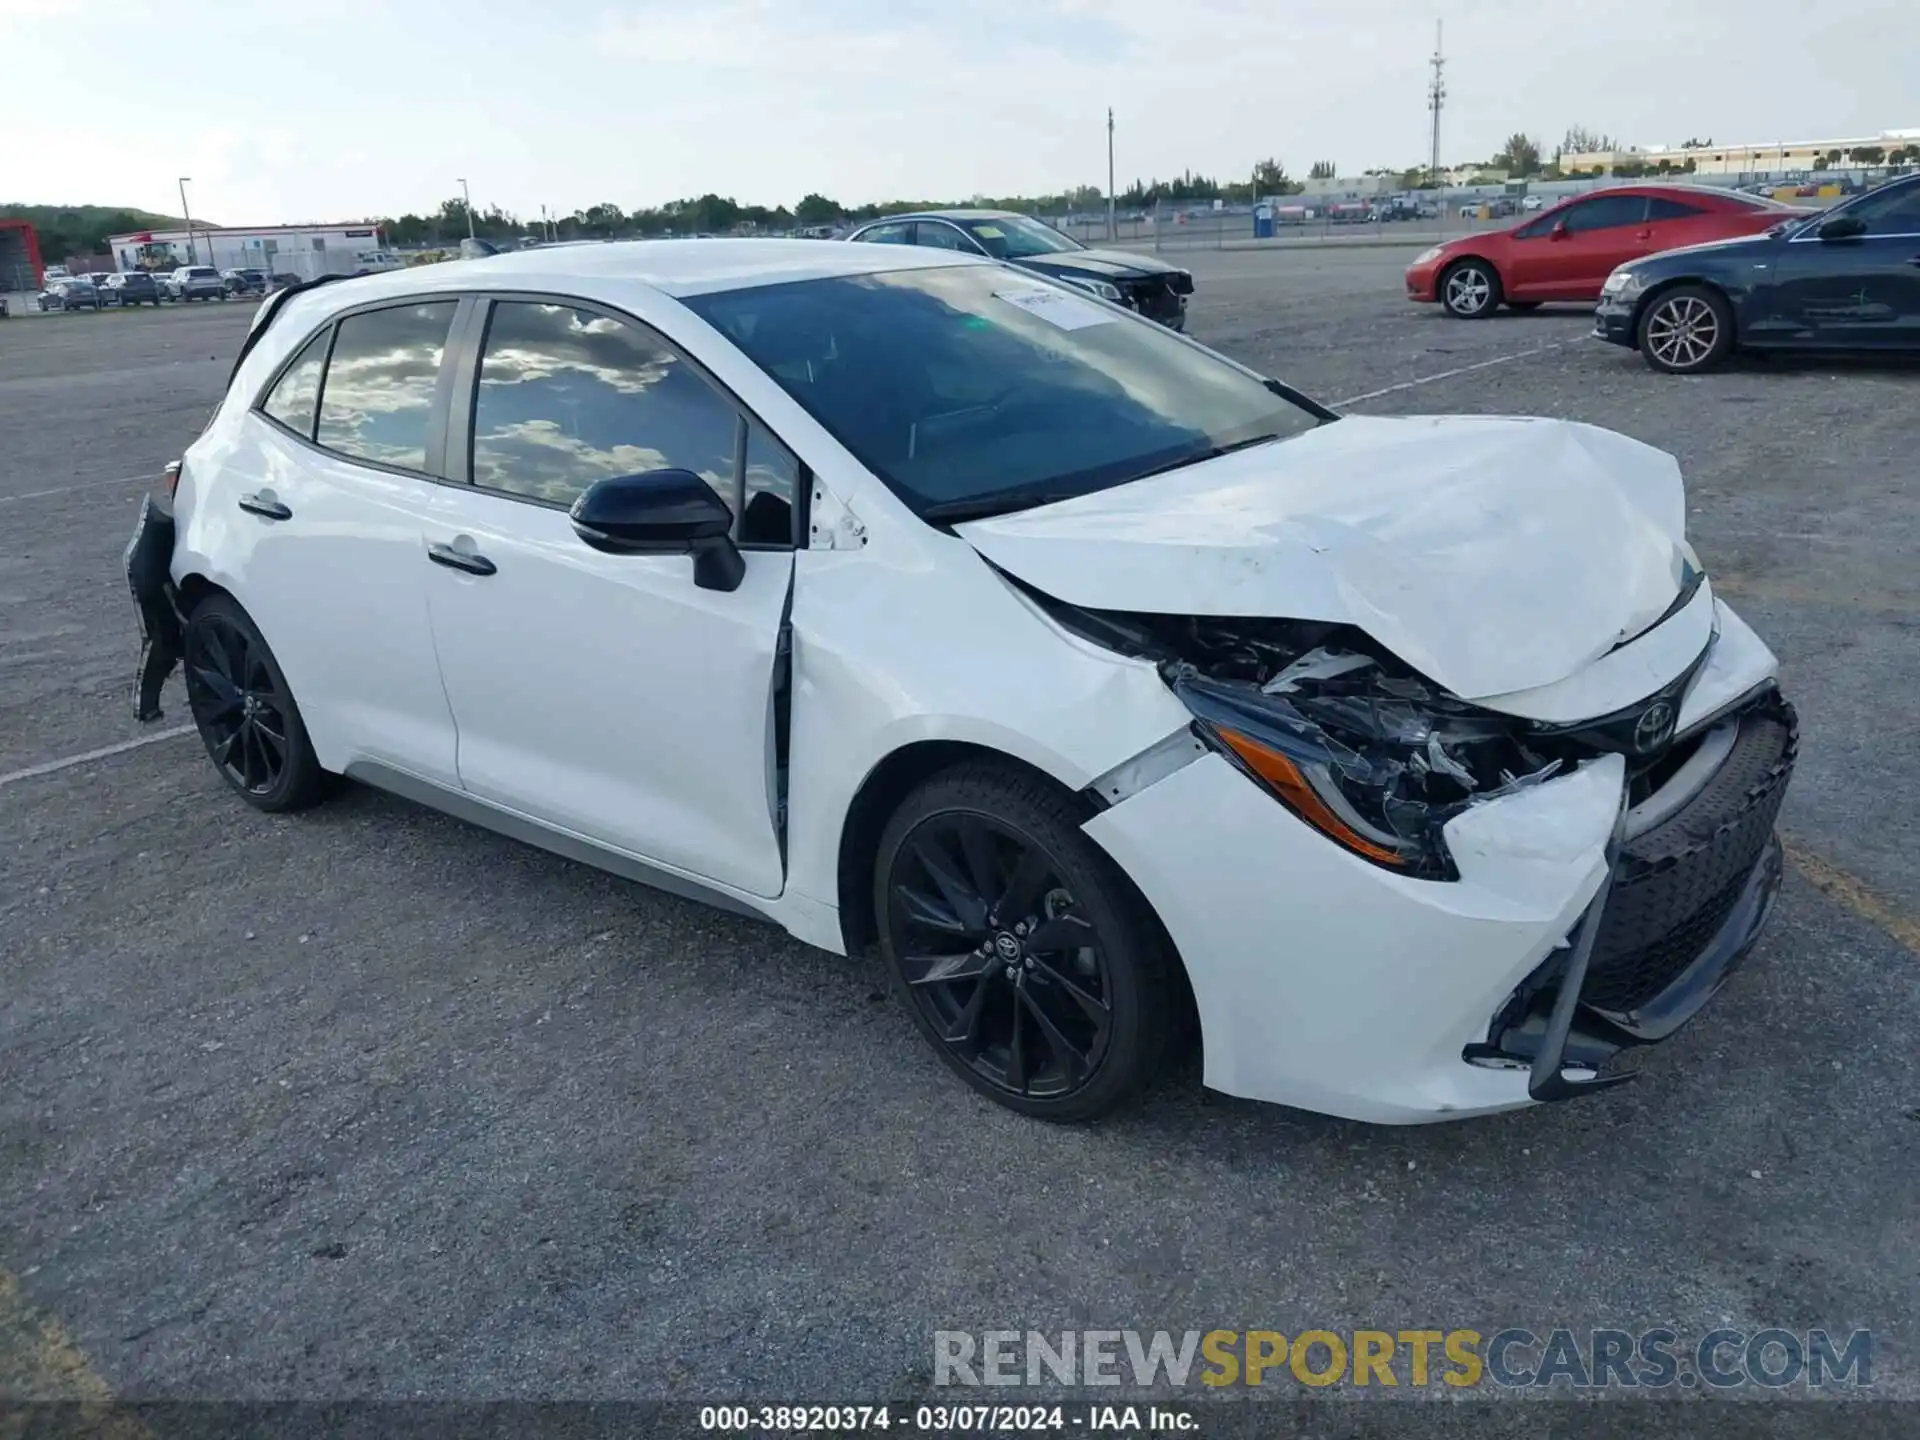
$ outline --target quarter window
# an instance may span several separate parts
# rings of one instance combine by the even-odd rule
[[[427,442],[437,378],[456,301],[401,306],[348,316],[339,322],[321,396],[315,441],[322,446],[353,458],[414,470],[425,470]]]
[[[742,543],[785,546],[793,543],[793,518],[800,476],[799,463],[788,450],[758,425],[750,425],[745,455],[744,500],[740,529]]]
[[[305,439],[311,440],[314,434],[315,412],[332,329],[328,326],[312,338],[283,373],[261,407],[264,413]]]
[[[733,508],[736,445],[740,420],[735,408],[681,358],[635,325],[566,305],[515,301],[495,304],[488,328],[476,386],[471,475],[477,485],[565,506],[598,480],[660,469],[686,469],[702,476]]]
[[[911,244],[911,225],[906,223],[888,223],[871,227],[861,233],[857,238],[864,243],[893,244]]]
[[[1607,196],[1581,202],[1564,213],[1568,232],[1576,234],[1642,223],[1646,216],[1647,197],[1643,195]]]

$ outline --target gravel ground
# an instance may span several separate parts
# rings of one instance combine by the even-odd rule
[[[1775,647],[1804,722],[1803,761],[1783,818],[1796,860],[1773,928],[1745,972],[1694,1027],[1644,1058],[1641,1083],[1570,1105],[1417,1131],[1373,1128],[1203,1094],[1192,1060],[1133,1115],[1087,1131],[1037,1126],[971,1097],[923,1048],[871,965],[805,949],[772,930],[624,884],[365,790],[298,820],[257,817],[228,796],[190,737],[19,780],[18,770],[127,740],[135,634],[119,559],[147,480],[188,441],[220,392],[250,306],[45,317],[0,330],[0,1168],[0,1394],[28,1392],[52,1321],[116,1394],[171,1398],[648,1397],[858,1400],[926,1393],[935,1329],[1499,1328],[1874,1329],[1876,1392],[1920,1399],[1914,1352],[1920,1225],[1919,985],[1920,869],[1910,797],[1920,793],[1913,417],[1920,369],[1760,363],[1678,381],[1591,340],[1579,309],[1456,324],[1401,299],[1396,251],[1196,254],[1195,335],[1355,412],[1494,411],[1566,416],[1614,427],[1677,452],[1690,479],[1696,544],[1717,582]]]

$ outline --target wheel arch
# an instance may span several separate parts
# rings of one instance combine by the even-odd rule
[[[889,819],[917,786],[940,773],[966,764],[993,763],[1034,779],[1063,795],[1087,821],[1107,807],[1091,787],[1077,790],[1043,768],[1006,751],[972,741],[945,739],[926,739],[909,742],[890,752],[869,771],[849,806],[841,829],[837,868],[838,916],[847,955],[856,957],[879,942],[873,903],[873,875],[879,840]],[[1184,958],[1154,906],[1117,861],[1094,841],[1124,885],[1132,891],[1152,923],[1172,965],[1184,1028],[1198,1033],[1198,1011]]]
[[[878,941],[877,919],[872,904],[873,871],[879,840],[888,820],[917,786],[941,772],[969,763],[994,763],[1035,779],[1069,797],[1091,818],[1100,805],[1084,791],[1076,791],[1040,766],[1000,749],[973,741],[950,739],[919,739],[900,746],[881,758],[870,770],[852,797],[841,827],[836,868],[840,926],[848,955],[857,955]]]

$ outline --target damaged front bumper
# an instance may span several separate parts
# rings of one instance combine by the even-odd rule
[[[1668,1037],[1704,1006],[1751,948],[1768,916],[1781,874],[1773,823],[1794,765],[1794,714],[1770,684],[1684,741],[1701,763],[1679,766],[1649,795],[1631,793],[1625,758],[1607,754],[1569,773],[1469,808],[1445,826],[1459,878],[1435,882],[1392,873],[1330,843],[1212,752],[1105,808],[1085,825],[1153,903],[1184,959],[1200,1013],[1209,1088],[1378,1123],[1416,1123],[1488,1113],[1582,1092],[1622,1049]]]
[[[1666,1039],[1702,1009],[1747,956],[1771,914],[1784,871],[1775,823],[1797,756],[1797,718],[1791,705],[1771,688],[1693,739],[1694,755],[1712,763],[1676,773],[1668,784],[1689,790],[1661,807],[1659,791],[1632,811],[1623,810],[1609,847],[1608,879],[1570,935],[1505,1001],[1490,1022],[1487,1041],[1467,1046],[1462,1057],[1475,1065],[1527,1069],[1531,1099],[1558,1099],[1630,1078],[1630,1073],[1600,1075],[1602,1065],[1624,1049]]]

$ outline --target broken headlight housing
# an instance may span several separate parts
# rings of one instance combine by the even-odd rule
[[[1582,746],[1554,741],[1523,720],[1478,708],[1443,691],[1347,626],[1238,618],[1177,617],[1099,612],[1054,603],[1048,606],[1069,627],[1108,647],[1157,660],[1164,680],[1194,715],[1196,735],[1308,824],[1356,856],[1410,877],[1441,881],[1459,878],[1442,833],[1446,822],[1470,806],[1545,780],[1578,761]]]

